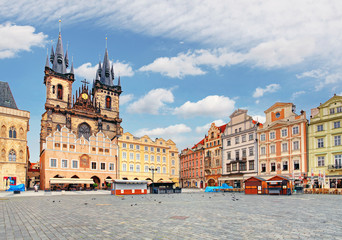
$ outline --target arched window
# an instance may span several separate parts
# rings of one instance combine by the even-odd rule
[[[61,131],[61,127],[60,124],[57,124],[56,129],[59,131]]]
[[[90,135],[90,127],[87,123],[83,123],[79,125],[78,130],[78,137],[81,137],[83,134],[84,138],[89,139]]]
[[[111,107],[111,97],[110,96],[106,96],[106,108],[110,109]]]
[[[52,91],[54,95],[55,93],[55,86],[52,86]]]
[[[61,100],[63,99],[63,86],[59,84],[58,83],[57,90],[57,98]]]
[[[9,138],[16,138],[16,131],[15,127],[11,127],[9,131]]]
[[[16,154],[14,150],[12,150],[14,149],[10,150],[9,155],[9,160],[11,163],[11,161],[15,162],[16,160]]]

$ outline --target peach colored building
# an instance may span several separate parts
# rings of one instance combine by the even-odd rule
[[[107,137],[101,132],[99,132],[95,135],[90,136],[88,140],[82,136],[81,138],[77,138],[76,134],[63,126],[60,131],[56,131],[51,135],[46,138],[40,158],[40,183],[41,189],[50,189],[51,187],[50,180],[56,178],[93,180],[98,186],[100,188],[106,187],[106,179],[116,179],[118,175],[117,168],[117,155],[118,151],[117,138],[112,140]],[[91,187],[83,181],[84,187]]]
[[[261,177],[266,179],[276,175],[282,175],[300,182],[307,174],[308,169],[307,162],[306,128],[307,124],[306,114],[303,110],[298,116],[295,112],[295,105],[291,103],[285,103],[277,102],[265,111],[266,117],[266,122],[258,127],[257,133],[258,137],[258,148],[259,158],[258,175]]]

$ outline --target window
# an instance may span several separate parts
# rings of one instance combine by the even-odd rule
[[[150,148],[151,152],[154,152],[154,148],[152,147]]]
[[[253,134],[249,134],[249,141],[253,140]]]
[[[261,172],[266,172],[266,164],[264,163],[262,164],[261,165]]]
[[[129,153],[129,158],[130,160],[134,160],[134,153]]]
[[[266,148],[265,147],[261,147],[261,155],[265,155],[266,153]]]
[[[271,145],[270,148],[270,153],[273,154],[275,153],[275,145]]]
[[[132,144],[130,144],[129,147],[130,149],[134,149],[134,145]]]
[[[226,164],[226,170],[227,172],[231,172],[231,169],[230,164]]]
[[[101,170],[106,170],[106,164],[105,163],[101,163],[100,167],[101,165]]]
[[[227,146],[231,146],[231,140],[229,138],[227,141]]]
[[[166,153],[166,149],[162,149],[162,152],[165,153]]]
[[[127,147],[126,143],[122,143],[122,147],[125,148]]]
[[[16,160],[16,153],[12,148],[9,153],[9,157],[8,158],[10,162],[15,162]]]
[[[55,94],[55,86],[52,86],[52,93]]]
[[[340,128],[340,121],[336,121],[338,122],[334,122],[334,128]]]
[[[97,163],[95,162],[91,162],[91,168],[92,170],[96,170],[97,168]]]
[[[265,141],[265,134],[261,134],[260,137],[260,141]]]
[[[56,168],[57,166],[57,159],[50,159],[50,167],[52,167]],[[10,153],[11,155],[11,152]],[[15,155],[15,152],[14,153]]]
[[[340,169],[342,168],[342,155],[335,155],[335,168]]]
[[[253,156],[254,154],[254,147],[249,147],[249,156]]]
[[[283,163],[282,168],[283,166],[282,170],[284,171],[288,171],[288,161],[283,161]]]
[[[288,134],[287,133],[287,129],[282,129],[281,132],[282,137],[286,137]]]
[[[62,162],[62,168],[68,168],[68,160],[63,159]]]
[[[292,128],[292,134],[294,135],[299,133],[299,128],[300,127],[296,126]]]
[[[299,150],[299,141],[294,141],[293,144],[293,150]]]
[[[324,160],[325,162],[325,157],[323,156],[319,156],[317,159],[317,166],[320,167],[325,166]]]
[[[323,131],[323,125],[317,125],[317,131]]]
[[[160,162],[160,156],[157,156],[157,162]]]
[[[241,132],[241,128],[239,128],[239,132]]]
[[[166,157],[163,157],[163,163],[166,163]]]
[[[140,153],[136,153],[136,159],[137,161],[140,160]]]
[[[151,155],[150,158],[151,162],[154,162],[154,155]]]
[[[299,165],[299,160],[295,160],[294,163],[294,170],[299,170],[300,166]]]
[[[175,165],[175,160],[172,160],[172,165]]]
[[[144,156],[144,160],[147,161],[148,161],[148,155],[146,153]]]
[[[246,142],[246,135],[243,135],[242,138],[242,142]]]
[[[146,145],[144,148],[145,151],[148,151],[148,147]]]
[[[270,139],[275,139],[275,132],[270,132]]]
[[[246,158],[247,154],[246,152],[247,150],[246,149],[242,149],[242,158]]]
[[[271,172],[275,172],[276,170],[276,165],[273,161],[273,163],[271,163]]]
[[[128,136],[126,136],[126,140],[129,140],[131,138]]]
[[[160,173],[160,167],[157,167],[157,173]]]
[[[9,138],[16,138],[16,131],[15,127],[11,127],[9,131]]]
[[[341,135],[337,136],[334,136],[334,142],[335,146],[340,146],[341,144]]]
[[[136,166],[136,172],[140,172],[140,165],[138,163]]]
[[[337,107],[337,113],[341,113],[342,111],[342,107],[340,106],[341,107]]]
[[[334,109],[335,110],[333,107],[331,110],[330,108],[330,114],[334,114],[335,113]]]
[[[157,148],[157,152],[160,152],[160,148]]]
[[[127,159],[127,153],[126,152],[122,152],[122,157],[123,159]]]
[[[60,124],[57,124],[56,126],[56,130],[61,131],[61,127]]]
[[[162,170],[165,175],[166,172],[166,167],[163,167]]]
[[[106,96],[106,108],[109,109],[111,108],[111,97],[110,96]]]
[[[72,160],[72,168],[77,169],[78,167],[78,160]]]
[[[324,146],[324,139],[322,138],[318,139],[317,138],[318,148],[323,148]]]
[[[140,145],[136,145],[136,149],[139,150],[140,150]]]
[[[83,123],[79,125],[78,130],[78,137],[80,138],[82,136],[87,139],[89,140],[90,134],[91,132],[90,127],[87,123]]]
[[[61,100],[63,99],[63,88],[61,84],[58,84],[57,87],[57,98]]]
[[[145,165],[144,170],[145,172],[149,172],[149,167]]]
[[[249,170],[254,170],[254,161],[249,161]]]
[[[246,171],[246,162],[241,162],[240,165],[240,171]]]
[[[288,151],[288,147],[287,143],[282,143],[282,152],[287,152]]]
[[[171,172],[172,175],[175,175],[175,169],[172,169]]]
[[[174,156],[176,154],[172,153],[171,152],[171,156]]]
[[[235,137],[235,144],[239,144],[239,137]]]
[[[240,150],[236,150],[235,153],[235,158],[236,160],[240,160],[239,151]]]
[[[115,166],[114,163],[109,163],[109,169],[110,171],[114,171],[115,170]]]
[[[134,171],[134,166],[135,165],[131,164],[129,166],[129,171],[132,172]]]
[[[234,163],[232,165],[232,171],[236,171],[237,169],[237,165],[238,164]]]
[[[123,163],[122,166],[122,171],[127,171],[127,167],[126,163]]]

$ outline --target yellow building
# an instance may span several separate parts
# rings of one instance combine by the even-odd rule
[[[128,132],[119,137],[120,161],[120,179],[129,180],[154,180],[155,182],[160,181],[174,181],[178,187],[179,177],[179,163],[178,150],[175,143],[171,140],[166,141],[161,138],[156,138],[154,142],[146,135],[140,138],[135,137]],[[152,177],[152,169],[156,169],[153,173]]]
[[[311,110],[310,124],[308,128],[309,168],[309,172],[313,171],[315,178],[315,183],[318,184],[318,177],[319,173],[326,176],[325,179],[324,187],[328,188],[331,187],[336,187],[342,188],[342,147],[341,143],[342,129],[341,125],[342,119],[342,97],[335,95],[333,97],[318,107]]]
[[[6,190],[11,185],[25,184],[27,171],[28,161],[27,134],[29,130],[29,123],[30,113],[27,111],[19,110],[17,107],[8,84],[5,82],[0,82],[0,124],[1,128],[0,141],[0,149],[1,153],[0,158],[0,190]]]

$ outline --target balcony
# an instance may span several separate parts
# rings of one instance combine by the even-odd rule
[[[341,170],[342,169],[342,165],[328,165],[328,170],[333,170],[331,171],[336,170]]]

